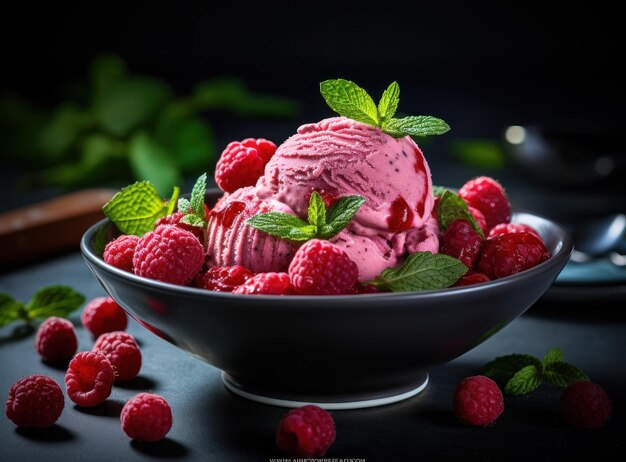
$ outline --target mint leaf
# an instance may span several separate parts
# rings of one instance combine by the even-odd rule
[[[378,113],[376,105],[368,93],[353,82],[342,79],[336,79],[334,80],[328,80],[320,83],[320,91],[329,107],[340,115],[377,127],[379,126]]]
[[[314,226],[310,225],[296,216],[290,214],[279,212],[269,212],[256,215],[248,219],[246,223],[250,226],[274,236],[297,241],[305,241],[314,238],[316,230]]]
[[[345,228],[355,215],[366,200],[363,196],[355,195],[344,197],[336,201],[329,209],[327,213],[327,222],[329,224],[318,233],[318,237],[325,239],[329,239]]]
[[[384,92],[379,102],[378,107],[378,113],[380,120],[384,122],[384,121],[392,118],[396,113],[399,101],[399,97],[400,91],[398,83],[394,80]]]
[[[404,137],[408,135],[413,136],[421,136],[440,135],[445,133],[450,130],[449,125],[442,120],[431,116],[410,116],[400,119],[393,118],[384,122],[382,128],[384,132],[396,138]]]
[[[197,227],[201,227],[205,226],[206,222],[205,220],[193,214],[187,214],[181,218],[180,222],[188,225]]]
[[[311,195],[308,208],[308,223],[318,229],[326,224],[326,210],[325,205],[322,198],[318,193],[314,191]]]
[[[551,363],[562,362],[564,358],[564,355],[562,350],[558,348],[553,348],[548,351],[545,356],[543,362],[544,365],[547,365]]]
[[[561,387],[566,387],[575,382],[581,380],[588,380],[586,374],[576,367],[567,363],[560,361],[546,363],[543,375],[545,380],[551,384]]]
[[[499,357],[483,366],[482,374],[491,378],[503,386],[521,369],[531,365],[539,370],[543,367],[541,361],[533,356],[524,354],[513,354]]]
[[[483,169],[490,169],[494,170],[503,168],[506,163],[506,154],[501,144],[497,141],[484,139],[455,139],[450,145],[450,150],[454,156],[466,165]]]
[[[446,190],[447,190],[445,187],[433,185],[433,195],[436,197],[441,197]]]
[[[476,220],[469,210],[466,202],[458,195],[446,189],[443,193],[437,207],[437,215],[440,226],[444,232],[452,222],[458,219],[463,219],[468,221],[474,230],[480,234],[484,240],[485,237],[483,232]]]
[[[181,198],[178,200],[177,207],[178,211],[187,214],[192,210],[191,202],[187,199],[185,198]]]
[[[198,217],[204,220],[206,219],[206,211],[204,206],[205,202],[206,183],[207,177],[206,173],[203,173],[196,181],[192,190],[191,197],[191,208],[194,214]]]
[[[7,293],[0,293],[0,327],[9,324],[14,321],[22,319],[25,319],[24,313],[25,313],[24,307],[23,303],[16,300]]]
[[[515,395],[521,395],[529,393],[533,391],[541,385],[542,381],[540,372],[535,365],[532,364],[524,367],[514,374],[514,375],[507,383],[504,390],[507,393]]]
[[[28,319],[43,318],[54,316],[66,317],[73,311],[80,307],[85,300],[85,296],[68,286],[52,285],[38,290],[33,297],[25,307],[28,314]]]
[[[169,191],[176,185],[182,183],[182,176],[173,158],[172,154],[151,135],[147,133],[143,132],[133,136],[129,144],[129,156],[130,164],[136,178],[139,178],[150,181],[155,185],[159,193],[164,194]]]
[[[121,189],[112,199],[103,206],[103,210],[105,214],[117,227],[122,233],[140,236],[153,229],[156,221],[167,214],[168,207],[158,193],[155,186],[148,181],[140,181]],[[176,204],[177,189],[176,187],[170,205]]]
[[[371,283],[383,289],[396,292],[429,290],[447,288],[467,272],[467,267],[458,260],[443,254],[433,254],[429,252],[418,252],[410,255],[399,267],[386,269]]]

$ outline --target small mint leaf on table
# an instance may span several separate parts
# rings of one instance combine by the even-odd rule
[[[433,254],[429,252],[417,252],[408,256],[402,264],[394,268],[386,269],[371,283],[384,290],[396,292],[430,290],[446,288],[451,285],[467,272],[467,267],[458,260],[443,254]]]
[[[308,209],[308,223],[318,229],[326,224],[326,208],[322,198],[318,193],[314,191],[311,195],[309,204]]]
[[[393,118],[385,121],[382,126],[384,132],[396,138],[400,138],[406,136],[420,136],[441,135],[451,130],[448,124],[442,120],[438,118],[430,116],[410,116],[399,119]]]
[[[28,314],[28,319],[45,318],[52,316],[66,317],[72,312],[80,307],[85,300],[84,295],[67,286],[57,285],[53,285],[39,289],[25,307]]]
[[[474,216],[470,212],[466,202],[458,195],[446,189],[442,194],[439,202],[437,206],[437,217],[442,231],[445,231],[452,222],[458,219],[463,219],[468,221],[474,230],[480,234],[484,240],[485,236]]]
[[[540,371],[542,367],[541,361],[533,356],[524,354],[513,354],[499,357],[483,366],[482,374],[496,381],[501,385],[505,385],[518,371],[527,366],[532,365]]]
[[[320,90],[322,95],[330,108],[342,116],[377,127],[380,126],[377,107],[368,93],[352,81],[342,79],[326,80],[320,84]]]
[[[545,364],[543,375],[545,381],[553,385],[561,387],[566,387],[575,382],[581,380],[588,380],[588,378],[584,372],[576,367],[562,361],[556,361]]]
[[[507,383],[504,390],[506,393],[514,395],[521,395],[529,393],[533,391],[541,385],[542,381],[540,370],[533,364],[524,367],[515,373],[511,379]]]
[[[122,233],[135,235],[140,237],[153,229],[157,220],[172,211],[177,201],[177,197],[180,191],[176,186],[168,204],[160,197],[154,185],[148,181],[140,181],[121,189],[109,202],[103,206],[103,212],[117,227]]]
[[[24,304],[16,300],[7,293],[0,293],[0,328],[14,321],[27,319]]]
[[[383,123],[387,120],[392,118],[395,114],[399,103],[399,99],[400,89],[398,83],[394,80],[384,92],[378,104],[378,115],[380,119]]]
[[[545,366],[551,363],[562,362],[564,358],[564,355],[562,350],[558,348],[553,348],[548,351],[545,356],[543,362],[544,366]]]

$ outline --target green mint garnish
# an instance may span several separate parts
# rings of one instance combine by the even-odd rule
[[[83,295],[69,287],[58,285],[51,285],[43,288],[37,291],[29,302],[25,304],[16,300],[8,294],[4,293],[0,293],[0,327],[19,320],[30,322],[35,319],[41,319],[53,316],[66,317],[72,312],[81,306],[85,299]]]
[[[191,199],[189,200],[182,198],[178,200],[178,210],[186,215],[182,217],[181,222],[196,227],[204,227],[207,223],[206,211],[204,205],[207,175],[204,172],[196,181],[192,190]]]
[[[410,116],[398,119],[393,117],[398,107],[400,90],[397,82],[393,81],[384,92],[377,106],[367,92],[352,81],[342,79],[326,80],[320,84],[320,92],[330,108],[338,114],[373,126],[396,138],[407,136],[422,136],[439,135],[447,132],[451,129],[443,120],[430,116]]]
[[[327,210],[322,198],[317,192],[312,192],[308,208],[308,223],[296,216],[281,212],[273,212],[258,214],[247,220],[247,224],[268,234],[282,238],[297,241],[306,241],[314,238],[325,239],[330,239],[344,229],[365,201],[364,197],[356,195],[344,197],[338,200]]]
[[[452,222],[458,219],[463,219],[468,221],[474,230],[480,234],[483,239],[485,238],[484,234],[477,221],[470,211],[466,202],[461,197],[449,190],[445,190],[441,195],[441,198],[437,206],[437,217],[442,231],[445,231]]]
[[[447,190],[445,187],[433,185],[433,195],[436,197],[441,197],[446,190]]]
[[[402,264],[396,267],[384,270],[375,280],[370,282],[381,289],[396,292],[431,290],[440,289],[449,287],[468,271],[467,267],[457,259],[443,254],[433,254],[429,252],[417,252],[408,256]]]
[[[157,219],[172,213],[181,189],[175,187],[169,202],[165,202],[159,195],[155,186],[150,181],[140,181],[121,189],[112,199],[103,206],[104,213],[117,227],[122,233],[140,236],[153,229]]]
[[[506,393],[517,395],[527,394],[539,387],[542,383],[546,382],[559,387],[565,387],[579,380],[588,380],[587,376],[579,369],[574,366],[563,361],[563,351],[557,348],[548,351],[544,358],[543,362],[534,356],[515,354],[499,357],[485,365],[483,369],[483,374],[495,380],[503,388]]]

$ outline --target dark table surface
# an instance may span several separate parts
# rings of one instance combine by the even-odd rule
[[[619,311],[624,304],[591,303],[576,307],[540,301],[521,317],[486,342],[456,360],[432,369],[428,388],[419,395],[400,403],[370,409],[333,412],[337,430],[337,440],[324,457],[331,459],[363,459],[367,461],[464,459],[471,460],[556,460],[585,453],[603,454],[605,460],[624,455],[626,428],[623,407],[626,400],[626,369],[623,362],[626,352],[625,318]],[[264,461],[285,456],[274,445],[274,430],[285,409],[250,402],[227,391],[222,384],[219,370],[187,354],[152,334],[131,319],[128,329],[140,343],[144,361],[139,377],[124,385],[116,385],[106,403],[91,409],[79,409],[67,397],[65,408],[56,425],[47,431],[28,431],[16,428],[7,418],[0,417],[0,460],[12,461],[33,460],[93,461],[167,459],[177,460]],[[579,366],[595,381],[603,385],[614,402],[614,413],[607,425],[599,430],[569,429],[561,419],[558,408],[560,389],[545,385],[529,396],[515,397],[505,396],[505,410],[494,426],[487,428],[469,428],[458,424],[451,411],[454,389],[462,378],[478,373],[482,365],[497,356],[517,352],[529,353],[541,357],[548,349],[559,346],[565,351],[566,360]],[[37,288],[51,283],[71,285],[90,298],[104,295],[103,289],[88,270],[78,252],[0,275],[0,292],[8,292],[18,299],[27,300]],[[121,430],[119,416],[122,406],[129,398],[142,391],[149,391],[163,395],[170,402],[175,422],[166,439],[158,443],[140,444],[131,441]],[[0,329],[0,394],[6,397],[12,384],[21,377],[35,373],[47,373],[63,385],[64,369],[43,363],[33,348],[34,334],[25,334],[14,324]],[[71,317],[77,328],[80,350],[92,349],[93,338],[80,324],[78,310]]]

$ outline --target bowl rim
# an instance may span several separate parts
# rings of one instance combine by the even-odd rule
[[[546,217],[525,211],[513,212],[513,218],[527,215],[541,220],[556,228],[561,239],[556,251],[549,259],[530,269],[508,276],[487,282],[474,285],[410,292],[387,292],[368,294],[328,295],[324,296],[314,295],[256,295],[252,297],[247,294],[235,294],[173,284],[142,277],[110,265],[92,251],[90,242],[97,231],[108,224],[112,224],[108,217],[100,220],[88,228],[83,235],[80,242],[80,247],[83,257],[100,270],[136,286],[149,288],[154,291],[165,292],[171,295],[175,294],[186,297],[204,297],[208,300],[225,298],[231,302],[235,300],[246,301],[272,301],[280,304],[315,300],[326,302],[319,305],[336,308],[332,302],[346,302],[350,300],[368,301],[403,300],[411,300],[416,301],[454,295],[462,295],[481,291],[485,291],[529,279],[542,273],[550,272],[556,267],[565,265],[569,259],[574,246],[572,238],[562,226]]]

